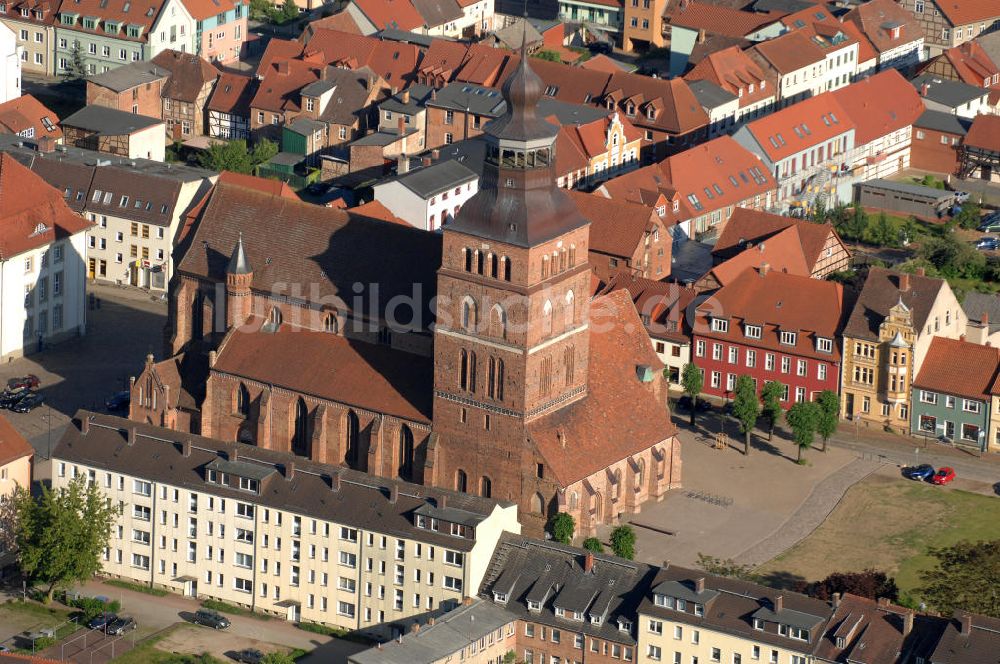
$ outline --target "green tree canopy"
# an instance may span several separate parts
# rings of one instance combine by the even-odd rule
[[[927,553],[937,561],[935,568],[919,573],[922,584],[918,591],[927,603],[940,612],[949,616],[956,608],[1000,619],[1000,594],[997,590],[1000,586],[1000,540],[975,542],[962,541],[950,547],[932,548]]]
[[[732,413],[739,425],[740,429],[744,436],[744,454],[749,455],[751,433],[761,412],[761,408],[753,379],[747,375],[739,375],[736,381]]]
[[[575,519],[569,514],[564,512],[560,512],[553,516],[550,522],[549,529],[555,541],[565,544],[569,544],[572,542],[575,530]]]
[[[836,228],[838,232],[845,240],[854,241],[859,241],[865,238],[866,233],[869,221],[867,216],[861,207],[856,205],[851,212],[835,220]]]
[[[873,569],[868,569],[861,572],[839,572],[828,575],[825,579],[811,583],[803,583],[801,587],[795,588],[796,592],[803,592],[820,600],[829,601],[836,592],[842,594],[849,593],[870,599],[885,598],[894,602],[899,599],[899,592],[895,580],[884,572]]]
[[[51,601],[54,591],[89,579],[101,569],[101,554],[108,544],[112,528],[121,512],[94,483],[87,483],[85,475],[78,475],[66,487],[53,490],[43,486],[40,499],[36,500],[23,488],[18,489],[14,499],[16,514],[16,543],[21,570],[31,582],[44,586],[47,600]]]
[[[636,536],[634,530],[628,525],[620,525],[611,532],[610,539],[610,543],[612,551],[616,556],[630,560],[634,559]]]
[[[214,143],[200,155],[199,160],[202,167],[220,172],[224,170],[244,174],[252,174],[256,167],[270,159],[278,152],[277,145],[271,141],[263,138],[250,151],[245,140],[236,140],[223,143]]]
[[[603,553],[604,549],[603,545],[600,540],[596,537],[589,537],[584,540],[582,544],[584,549],[591,551],[595,553]]]
[[[558,63],[562,61],[560,55],[556,51],[548,50],[539,50],[533,54],[533,57],[540,59]]]
[[[979,204],[969,200],[961,206],[959,213],[953,217],[953,221],[959,226],[965,229],[969,229],[973,230],[977,229],[981,222],[982,213]]]
[[[782,415],[783,411],[781,404],[781,398],[784,392],[784,385],[779,381],[769,381],[764,384],[761,392],[762,408],[761,414],[768,420],[768,440],[772,440],[774,427]]]
[[[899,222],[889,218],[884,212],[881,212],[869,221],[865,233],[865,240],[871,244],[886,247],[897,247],[900,243],[900,239]]]
[[[294,0],[284,0],[281,11],[281,19],[286,22],[296,18],[300,15],[299,9]]]
[[[793,439],[797,446],[798,450],[797,462],[801,463],[803,450],[811,448],[817,428],[819,417],[819,406],[814,402],[804,401],[793,404],[786,414],[786,419],[793,431]]]
[[[816,402],[819,408],[817,427],[817,432],[823,440],[823,447],[822,449],[825,453],[828,440],[836,431],[839,422],[840,402],[838,394],[830,390],[823,390],[818,396]]]
[[[277,651],[265,654],[261,661],[261,664],[295,664],[295,660],[289,654],[282,652],[275,652]]]
[[[682,370],[682,385],[684,393],[689,396],[691,402],[690,423],[693,427],[695,423],[696,409],[699,395],[701,394],[703,388],[704,378],[699,368],[693,363],[687,363]]]
[[[941,237],[926,237],[922,241],[918,256],[934,266],[943,277],[950,278],[982,279],[986,271],[987,260],[985,255],[969,245],[963,243],[956,239],[952,233]]]

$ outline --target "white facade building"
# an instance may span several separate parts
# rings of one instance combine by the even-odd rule
[[[462,205],[478,191],[478,175],[456,160],[446,160],[374,185],[374,198],[397,216],[416,228],[429,231],[435,231],[456,216]]]
[[[187,53],[197,53],[196,37],[197,39],[196,23],[181,0],[167,0],[149,33],[149,56],[150,60],[165,50],[174,50]]]
[[[12,29],[0,22],[0,103],[4,103],[10,100],[21,96],[21,54],[24,47],[17,45],[17,36]]]

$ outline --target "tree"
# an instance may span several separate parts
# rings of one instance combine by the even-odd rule
[[[768,441],[772,440],[774,427],[784,412],[781,405],[781,399],[784,393],[784,385],[778,381],[769,381],[764,384],[761,392],[762,408],[761,414],[768,420]]]
[[[550,50],[539,50],[533,54],[533,57],[544,60],[560,63],[562,62],[561,57],[558,52]]]
[[[959,226],[964,229],[968,229],[973,230],[977,229],[981,221],[981,208],[978,204],[970,200],[963,204],[958,214],[953,217],[953,221]]]
[[[79,40],[75,41],[71,52],[70,65],[67,71],[67,77],[73,79],[81,79],[87,77],[87,69],[83,57],[83,53]]]
[[[300,15],[299,9],[294,0],[284,0],[281,11],[281,19],[285,22],[296,19]]]
[[[917,590],[924,600],[939,612],[949,615],[956,609],[961,609],[974,613],[1000,618],[1000,595],[996,592],[1000,584],[1000,540],[974,542],[962,541],[950,547],[932,548],[928,552],[931,557],[938,559],[935,568],[919,573],[923,585]]]
[[[868,224],[868,218],[866,214],[860,206],[855,206],[850,214],[845,215],[837,228],[838,233],[846,240],[857,241],[864,239]]]
[[[753,571],[753,565],[738,564],[733,559],[723,559],[703,554],[699,552],[697,564],[708,573],[733,578],[754,582],[757,582],[759,578]]]
[[[816,431],[819,417],[819,407],[815,402],[804,401],[793,404],[786,414],[786,420],[792,429],[793,437],[798,449],[797,463],[802,463],[802,454],[805,449],[809,449],[812,445]]]
[[[513,650],[509,650],[504,654],[503,659],[503,664],[515,664],[517,658],[516,654]]]
[[[569,514],[564,512],[560,512],[553,516],[549,524],[549,528],[554,540],[563,544],[571,544],[575,530],[575,519]]]
[[[78,475],[66,487],[55,490],[43,486],[41,498],[36,501],[25,489],[19,488],[15,497],[17,519],[16,528],[16,542],[21,569],[31,582],[43,584],[47,601],[51,601],[54,591],[89,579],[101,569],[101,555],[108,544],[112,528],[121,512],[94,483],[87,483],[85,475]]]
[[[836,431],[839,421],[840,402],[838,394],[830,390],[823,390],[818,396],[816,401],[819,411],[819,415],[817,423],[817,432],[821,437],[823,441],[822,451],[825,452],[828,440]]]
[[[96,617],[102,614],[107,613],[111,614],[116,613],[120,610],[121,606],[119,601],[115,600],[108,602],[95,597],[80,597],[72,602],[71,606],[80,610],[82,614],[82,619],[78,621],[82,624],[89,622]]]
[[[223,143],[214,143],[200,155],[199,160],[202,167],[217,171],[228,171],[245,174],[251,174],[257,166],[267,161],[277,153],[277,145],[271,141],[264,139],[257,143],[251,151],[244,140],[236,140]]]
[[[698,398],[703,388],[704,378],[699,368],[691,362],[684,366],[682,373],[682,385],[684,393],[690,397],[690,422],[691,426],[695,426],[695,420]]]
[[[295,661],[291,655],[283,652],[271,652],[264,655],[264,656],[261,660],[261,664],[295,664]]]
[[[737,421],[744,436],[744,455],[749,455],[751,433],[761,412],[760,402],[757,395],[756,388],[752,378],[747,375],[739,375],[735,384],[735,393],[732,410],[733,415]]]
[[[797,590],[824,601],[828,601],[832,599],[834,593],[844,594],[849,593],[870,599],[885,598],[894,602],[899,600],[899,591],[894,579],[884,572],[873,569],[867,569],[861,572],[832,573],[823,580],[807,584]]]
[[[616,556],[630,560],[634,559],[636,536],[634,530],[628,525],[620,525],[611,532],[610,539],[610,543],[612,551]]]
[[[899,230],[897,224],[887,216],[884,212],[880,212],[874,219],[869,221],[865,234],[865,239],[871,244],[884,247],[896,247],[899,243]]]
[[[596,537],[589,537],[584,540],[582,544],[584,549],[596,553],[603,553],[604,549],[603,545],[600,540]]]

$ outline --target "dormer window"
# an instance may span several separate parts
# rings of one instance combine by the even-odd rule
[[[259,491],[259,481],[255,479],[241,477],[239,480],[239,487],[241,490],[248,491],[256,493]]]
[[[635,114],[636,108],[634,104],[630,102],[626,104],[626,115],[632,118]]]
[[[704,605],[697,603],[693,603],[693,609],[694,615],[700,617],[704,615]]]
[[[207,481],[212,483],[219,484],[227,484],[227,479],[226,474],[218,471],[214,469],[208,469],[206,476]]]
[[[563,608],[559,607],[555,607],[554,609],[554,613],[556,617],[561,617],[559,618],[565,617],[565,612]]]
[[[717,332],[721,332],[725,333],[728,332],[728,319],[713,318],[711,322],[711,327],[712,331]]]
[[[494,597],[494,601],[499,604],[506,604],[507,600],[508,594],[494,591],[493,595]]]
[[[667,606],[667,599],[668,599],[665,595],[659,594],[654,594],[654,605],[663,607]]]
[[[573,620],[580,622],[584,621],[584,616],[583,612],[577,611],[576,610],[573,614]]]
[[[746,338],[751,339],[761,339],[761,325],[744,324],[744,334]]]
[[[780,343],[784,345],[795,346],[797,340],[797,336],[796,332],[786,331],[780,331]]]
[[[603,621],[603,617],[599,615],[595,615],[591,614],[590,619],[591,624],[596,625],[600,625]]]
[[[652,107],[648,107],[646,110],[646,115],[647,119],[651,120],[655,120],[656,116],[656,109]]]
[[[631,621],[624,619],[619,619],[618,623],[618,627],[620,631],[627,632],[631,631],[632,625]]]
[[[838,649],[842,649],[846,648],[846,641],[845,637],[841,636],[836,636],[836,646]]]
[[[758,618],[753,618],[753,627],[755,630],[762,631],[764,630],[764,621]]]
[[[672,209],[675,213],[679,211],[679,200],[674,200],[672,203]]]
[[[529,600],[527,602],[528,610],[534,612],[540,612],[541,608],[541,603],[537,601]]]
[[[832,353],[833,347],[833,343],[832,339],[820,337],[818,337],[816,341],[816,346],[818,351],[826,353]]]
[[[656,207],[656,214],[660,217],[662,218],[665,214],[665,205],[660,205]]]
[[[682,599],[677,599],[677,610],[682,611],[686,611],[687,605],[687,604],[686,600]]]

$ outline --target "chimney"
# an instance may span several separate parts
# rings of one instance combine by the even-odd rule
[[[80,430],[82,435],[86,435],[89,433],[91,416],[90,415],[86,415],[81,418]]]
[[[965,334],[961,334],[959,340],[963,342],[966,340],[966,336]]]
[[[421,627],[419,623],[415,622],[412,626],[411,631],[411,633],[416,634],[420,633],[419,632]]]
[[[910,275],[907,273],[902,273],[899,278],[899,290],[902,292],[908,292],[910,289]]]
[[[239,460],[239,452],[238,447],[235,446],[229,449],[228,456],[228,461],[235,462]]]
[[[765,263],[760,264],[759,273],[762,278],[767,275],[770,269],[769,263]]]
[[[438,497],[437,502],[437,509],[445,509],[447,506],[447,495],[443,494]]]
[[[915,271],[916,276],[918,276],[922,277],[926,276],[926,272],[925,268],[921,267],[917,267]]]
[[[341,476],[339,472],[336,471],[330,474],[330,485],[331,491],[338,492],[340,489]]]
[[[438,149],[433,149],[431,152],[431,157],[434,161],[438,161],[440,158],[440,150]]]
[[[186,458],[191,456],[192,446],[192,441],[189,439],[185,439],[182,443],[182,456]]]
[[[402,91],[402,103],[407,105],[410,101],[410,93],[409,89],[406,89]]]
[[[911,610],[907,610],[903,617],[903,629],[902,633],[904,638],[908,636],[912,631],[914,623],[914,612]]]
[[[217,350],[211,350],[208,354],[208,358],[209,368],[214,367],[217,359]]]
[[[407,173],[409,169],[409,161],[407,156],[404,152],[398,156],[397,161],[397,174],[402,175]]]
[[[285,480],[289,481],[293,480],[295,476],[295,464],[293,461],[289,461],[284,464]]]
[[[594,565],[594,557],[592,552],[588,551],[584,556],[584,560],[583,569],[586,574],[592,572]]]
[[[700,577],[694,580],[694,585],[695,593],[700,594],[704,592],[705,588],[705,577]]]
[[[981,317],[981,321],[980,322],[982,326],[987,327],[988,327],[989,323],[989,316],[987,312],[983,312]]]
[[[780,613],[783,609],[783,596],[779,595],[774,598],[773,603],[773,611],[776,613]]]
[[[699,29],[697,37],[697,43],[700,44],[704,43],[706,39],[706,34],[707,34],[705,29]]]
[[[137,438],[137,432],[136,427],[133,426],[128,429],[128,436],[127,443],[129,447],[134,446]]]
[[[832,605],[834,609],[838,608],[841,602],[841,593],[837,592],[832,594]]]
[[[390,491],[389,500],[390,504],[395,504],[398,502],[399,492],[399,487],[397,483],[392,483],[394,484],[390,487]]]
[[[401,115],[397,120],[397,132],[399,136],[403,136],[405,132],[405,124],[404,119]]]
[[[398,86],[392,86],[391,88],[391,92],[392,96],[396,96],[398,94],[399,90]]]
[[[965,636],[969,636],[971,634],[972,624],[972,618],[971,614],[965,613],[960,616],[960,633]]]
[[[55,141],[51,137],[47,136],[43,136],[38,140],[37,147],[39,153],[51,153],[55,151]]]
[[[437,91],[436,89],[432,89],[430,98],[432,99],[430,100],[436,100],[437,96]]]
[[[462,605],[465,606],[471,606],[474,599],[470,596],[464,596],[462,600]]]

